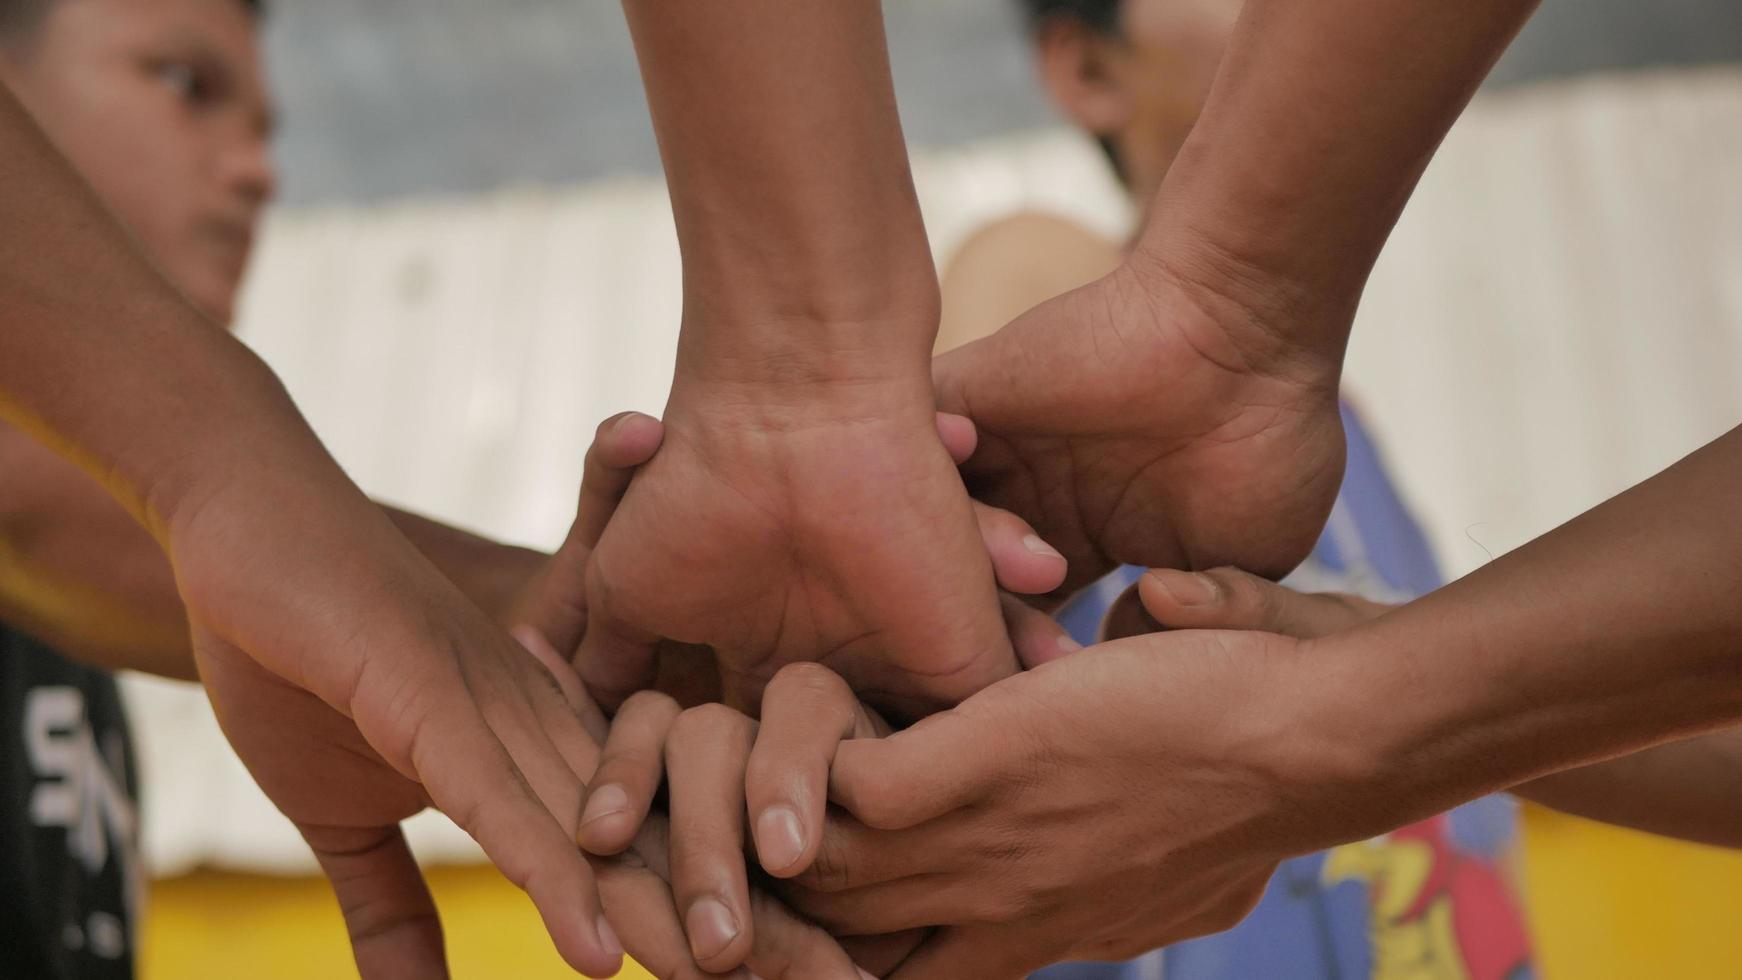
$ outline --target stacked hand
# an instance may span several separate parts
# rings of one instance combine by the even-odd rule
[[[839,935],[892,934],[915,946],[892,975],[899,978],[1014,977],[1065,958],[1118,959],[1234,924],[1254,904],[1278,861],[1340,839],[1343,802],[1337,796],[1358,774],[1321,754],[1292,705],[1315,680],[1298,642],[1265,633],[1196,633],[1147,635],[1104,644],[991,686],[958,706],[893,735],[838,677],[819,665],[789,665],[766,688],[760,723],[716,704],[683,711],[656,695],[640,695],[625,706],[610,734],[593,793],[611,790],[626,801],[621,814],[582,826],[582,846],[605,855],[626,845],[664,777],[670,784],[673,883],[697,961],[716,971],[735,967],[757,940],[745,914],[750,886],[745,847],[786,900]]]
[[[1190,277],[1126,266],[1107,277],[1035,308],[992,336],[938,358],[934,371],[940,409],[969,416],[980,433],[980,447],[963,471],[975,497],[1023,517],[1070,560],[1067,589],[1085,585],[1120,563],[1185,569],[1233,565],[1274,577],[1285,573],[1307,555],[1330,510],[1343,474],[1344,438],[1336,404],[1341,352],[1319,352],[1285,342],[1287,335],[1253,312],[1263,304],[1197,285]]]
[[[1058,656],[1060,632],[1020,603],[999,600],[996,585],[1030,595],[1054,589],[1065,576],[1064,560],[1019,519],[970,502],[951,462],[972,452],[975,433],[963,419],[934,415],[923,392],[863,391],[855,402],[791,412],[744,404],[745,394],[697,385],[678,388],[664,426],[664,445],[630,484],[617,486],[609,500],[582,501],[580,528],[601,505],[618,507],[595,550],[571,535],[552,563],[537,602],[555,644],[566,652],[578,648],[577,665],[593,694],[611,709],[655,680],[658,643],[707,647],[716,659],[727,702],[753,709],[768,678],[787,662],[824,661],[852,679],[863,696],[908,717],[949,705],[1025,663]]]
[[[226,734],[265,791],[307,839],[340,900],[361,974],[366,978],[446,975],[436,910],[397,824],[428,805],[439,807],[476,839],[505,875],[531,895],[564,959],[589,976],[614,975],[624,948],[661,976],[699,977],[667,885],[662,822],[649,820],[630,855],[592,870],[575,844],[585,783],[593,774],[606,724],[571,668],[534,630],[516,629],[519,643],[502,634],[415,553],[369,505],[335,515],[335,494],[320,498],[285,480],[272,483],[285,489],[275,498],[213,496],[175,515],[169,535],[180,588],[189,609],[200,670]],[[758,939],[746,959],[763,977],[857,977],[856,968],[834,940],[759,893],[749,900]],[[589,457],[573,544],[584,549],[595,541],[630,473],[659,446],[658,422],[630,415],[604,428]],[[893,959],[869,945],[854,950],[870,964]],[[351,556],[339,569],[317,558],[333,553]]]

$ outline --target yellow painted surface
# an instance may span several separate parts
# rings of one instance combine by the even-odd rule
[[[1742,853],[1685,845],[1607,827],[1526,806],[1523,819],[1523,882],[1544,980],[1737,980],[1742,977]],[[339,914],[324,882],[205,872],[154,884],[144,938],[141,980],[300,980],[354,976]],[[442,913],[454,975],[460,979],[573,977],[553,951],[528,900],[490,868],[434,869],[430,879]],[[631,966],[621,977],[646,979],[647,973]]]
[[[1544,980],[1737,980],[1742,977],[1742,853],[1678,843],[1525,806],[1523,810],[1524,874],[1528,908]]]
[[[154,882],[145,922],[140,980],[324,980],[356,976],[336,902],[322,879],[278,878],[211,872]],[[452,971],[457,980],[575,978],[555,952],[529,900],[491,868],[433,868],[429,877],[443,920]],[[623,980],[644,980],[650,975],[632,964],[618,975]]]

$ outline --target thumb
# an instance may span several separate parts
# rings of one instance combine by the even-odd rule
[[[581,642],[587,626],[586,565],[611,517],[628,488],[637,468],[650,460],[663,440],[663,426],[657,418],[629,411],[607,419],[597,429],[593,443],[586,454],[576,516],[561,547],[525,588],[512,618],[513,624],[531,627],[567,656],[573,656]]]
[[[1334,593],[1302,593],[1235,568],[1219,568],[1204,572],[1189,572],[1167,569],[1152,570],[1141,578],[1137,587],[1144,609],[1164,627],[1183,629],[1235,629],[1271,632],[1299,638],[1311,638],[1345,630],[1382,614],[1391,607],[1353,596]]]

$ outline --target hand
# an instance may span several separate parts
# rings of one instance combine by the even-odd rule
[[[1013,977],[1062,959],[1124,959],[1163,945],[1232,926],[1251,908],[1279,860],[1388,829],[1383,794],[1362,794],[1374,769],[1363,744],[1336,727],[1350,712],[1323,708],[1345,677],[1343,660],[1303,650],[1299,641],[1262,633],[1186,632],[1154,635],[1104,644],[996,684],[958,706],[885,739],[844,742],[834,756],[830,796],[848,812],[829,824],[816,864],[780,891],[798,909],[838,934],[945,926],[894,975],[899,978]]]
[[[1341,351],[1324,354],[1283,342],[1283,335],[1216,292],[1192,287],[1183,277],[1138,273],[1129,265],[1097,282],[1040,305],[990,337],[940,357],[933,366],[940,410],[968,415],[981,432],[980,447],[963,471],[973,495],[1026,519],[1070,560],[1066,590],[1079,588],[1119,564],[1198,568],[1232,564],[1278,578],[1305,557],[1322,528],[1343,476],[1344,438],[1336,403]]]
[[[1169,569],[1150,570],[1113,603],[1102,625],[1102,637],[1113,639],[1170,629],[1258,630],[1304,639],[1319,637],[1349,629],[1387,613],[1395,607],[1346,593],[1303,593],[1235,568],[1218,568],[1196,573]]]
[[[273,479],[241,496],[211,499],[173,523],[169,548],[188,613],[199,670],[226,735],[261,787],[308,841],[340,900],[361,975],[366,978],[446,975],[437,913],[397,823],[432,803],[453,818],[512,882],[529,892],[564,960],[586,975],[609,976],[618,970],[623,950],[604,921],[586,860],[572,844],[593,744],[582,722],[540,665],[437,574],[359,493],[349,513],[307,493],[295,479]]]
[[[674,892],[669,823],[663,813],[644,816],[604,858],[594,861],[601,898],[609,919],[617,922],[628,950],[642,966],[656,976],[692,980],[711,974],[690,953]],[[765,980],[864,980],[865,972],[854,964],[863,963],[886,973],[919,943],[919,935],[868,938],[842,943],[790,911],[781,902],[761,890],[749,890],[744,907],[745,937],[733,966],[741,962]],[[526,626],[514,631],[528,650],[547,668],[578,717],[594,719],[599,717],[573,667],[540,635]],[[617,731],[634,732],[642,728],[634,699],[621,713],[605,755],[599,758],[591,741],[585,749],[594,755],[596,771],[606,779],[626,764],[621,748],[638,746],[640,739]],[[663,697],[645,691],[638,699]]]
[[[614,856],[630,845],[650,811],[662,781],[669,777],[672,879],[696,962],[710,970],[724,973],[741,965],[757,940],[751,913],[751,888],[745,860],[748,825],[761,866],[776,878],[796,874],[811,864],[821,841],[831,759],[842,739],[882,737],[890,728],[875,711],[862,705],[837,675],[817,663],[785,666],[770,682],[764,694],[761,723],[719,703],[683,710],[666,695],[645,691],[630,697],[616,717],[584,809],[579,840],[586,851]],[[913,936],[899,952],[909,953],[919,940]]]
[[[566,655],[560,654],[534,624],[543,619],[562,629],[584,625],[586,608],[572,606],[563,577],[573,567],[582,568],[634,472],[657,452],[662,433],[658,420],[630,412],[604,422],[586,456],[578,513],[563,551],[579,556],[579,566],[553,559],[523,597],[519,611],[525,621],[511,632],[549,671],[576,716],[582,719],[594,739],[584,747],[595,798],[622,760],[608,752],[601,760],[594,747],[607,738],[605,723]],[[703,967],[690,955],[673,888],[667,824],[664,815],[647,816],[645,808],[614,848],[598,852],[614,859],[594,862],[607,919],[617,921],[627,949],[647,969],[662,977],[701,978]],[[747,891],[742,909],[748,938],[732,966],[744,963],[767,980],[822,978],[858,980],[862,975],[855,960],[887,968],[911,950],[918,938],[857,942],[851,957],[830,935],[801,919],[763,891]],[[607,747],[636,743],[625,736],[643,725],[634,701],[619,713]]]
[[[609,708],[652,682],[656,640],[711,647],[718,659],[725,696],[733,705],[754,706],[767,679],[784,663],[820,659],[854,680],[866,697],[899,714],[920,714],[959,699],[1018,666],[993,580],[1014,591],[1046,592],[1064,579],[1064,561],[1022,522],[968,501],[929,408],[913,409],[920,393],[859,392],[851,405],[776,407],[747,401],[746,392],[680,384],[674,393],[661,450],[622,495],[620,507],[586,565],[586,599],[569,605],[590,610],[578,663],[591,691]],[[1021,636],[1053,645],[1056,633],[1029,633],[1019,610],[1012,610]],[[943,421],[950,442],[962,444],[960,419]],[[570,583],[579,549],[564,548]],[[1056,645],[1032,653],[1036,661],[1059,655]]]

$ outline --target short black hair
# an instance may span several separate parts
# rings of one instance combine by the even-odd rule
[[[1018,0],[1030,28],[1037,28],[1051,19],[1065,19],[1077,21],[1103,34],[1116,35],[1120,33],[1121,26],[1120,21],[1124,0]]]
[[[55,0],[0,0],[0,41],[16,41],[30,37],[41,24],[47,11]],[[237,0],[256,20],[264,16],[266,0]]]

